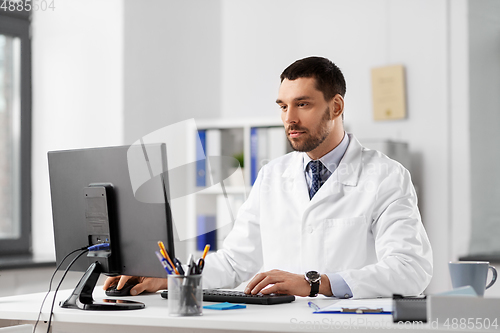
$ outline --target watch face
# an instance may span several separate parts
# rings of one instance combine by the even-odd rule
[[[318,272],[314,271],[310,271],[306,273],[306,277],[309,282],[313,283],[317,282],[320,278],[320,274]]]

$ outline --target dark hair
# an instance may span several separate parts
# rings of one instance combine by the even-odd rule
[[[326,101],[331,100],[335,95],[339,94],[344,97],[346,90],[346,85],[344,77],[341,71],[334,63],[327,59],[322,57],[310,57],[298,60],[293,63],[284,70],[280,77],[282,82],[284,79],[293,80],[304,77],[307,78],[313,77],[316,81],[316,89],[322,92]]]

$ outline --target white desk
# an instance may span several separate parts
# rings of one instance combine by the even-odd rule
[[[67,298],[71,290],[59,291],[54,309],[53,326],[53,332],[90,332],[94,333],[103,332],[111,333],[144,332],[165,332],[167,327],[169,332],[229,332],[233,331],[244,332],[314,332],[328,331],[361,332],[371,332],[376,329],[387,328],[395,332],[407,332],[414,329],[420,332],[428,332],[451,331],[433,329],[427,323],[412,327],[393,324],[391,315],[318,314],[313,314],[307,303],[311,298],[297,298],[293,303],[266,306],[262,305],[247,305],[246,309],[220,311],[203,309],[203,316],[197,317],[169,317],[168,312],[168,301],[161,298],[159,294],[140,295],[128,298],[146,303],[146,308],[141,310],[123,311],[85,311],[74,309],[63,309],[58,306],[59,301]],[[36,320],[44,293],[32,294],[0,298],[0,327],[22,324],[33,324]],[[52,300],[53,294],[50,294],[44,306],[41,321],[37,328],[37,332],[46,332],[47,324],[42,320],[48,320],[48,314]],[[332,299],[318,298],[313,301],[321,307],[332,303]],[[97,300],[104,297],[104,293],[98,286],[93,297]]]

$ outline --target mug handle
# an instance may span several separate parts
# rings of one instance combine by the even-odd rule
[[[493,274],[491,282],[486,286],[486,289],[490,288],[496,281],[497,279],[497,272],[495,268],[495,267],[490,265],[488,268],[491,269]]]

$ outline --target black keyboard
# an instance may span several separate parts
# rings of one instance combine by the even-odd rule
[[[241,291],[226,290],[212,289],[203,289],[203,301],[214,302],[242,303],[251,304],[258,304],[269,305],[274,304],[287,303],[291,302],[295,300],[295,296],[291,295],[273,294],[267,295],[259,294],[261,293],[255,295],[247,294]],[[161,297],[168,298],[168,290],[166,290],[161,293]]]

